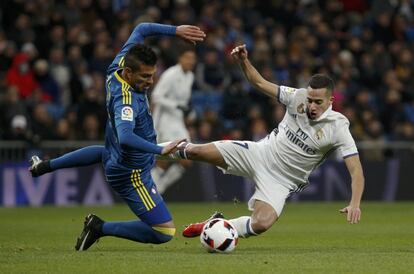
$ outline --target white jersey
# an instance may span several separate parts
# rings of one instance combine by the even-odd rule
[[[317,120],[310,120],[306,114],[307,89],[297,89],[289,87],[280,86],[278,96],[278,100],[286,106],[286,113],[277,130],[270,134],[269,138],[271,150],[270,165],[276,165],[286,179],[299,185],[306,184],[310,173],[320,165],[332,151],[338,148],[343,158],[358,154],[357,148],[349,130],[349,120],[343,115],[335,111],[330,107]]]
[[[158,142],[172,141],[172,140],[180,138],[189,138],[184,121],[184,112],[178,107],[188,107],[191,96],[191,89],[193,84],[194,78],[193,72],[184,72],[181,66],[178,64],[169,68],[161,75],[160,79],[154,89],[152,95],[152,102],[154,105],[153,115],[154,125],[158,135]]]

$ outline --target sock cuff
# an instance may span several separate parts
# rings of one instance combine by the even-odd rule
[[[188,142],[181,142],[183,143],[179,143],[181,144],[185,143],[185,145],[183,149],[182,150],[178,150],[179,154],[182,159],[188,159],[188,157],[186,151],[187,147],[191,144]]]
[[[174,228],[164,227],[156,226],[152,226],[152,230],[153,229],[156,231],[169,236],[174,236],[176,231],[176,229]]]

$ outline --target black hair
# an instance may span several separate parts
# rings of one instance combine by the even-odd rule
[[[190,45],[182,44],[178,50],[178,57],[182,56],[184,53],[185,55],[185,53],[190,51],[195,53],[195,49],[194,46]]]
[[[309,86],[314,89],[319,89],[326,88],[331,95],[334,88],[334,83],[332,79],[328,76],[324,74],[316,74],[312,76],[309,82]]]
[[[140,64],[143,64],[152,66],[156,65],[157,61],[157,57],[155,53],[150,47],[140,44],[136,44],[128,50],[124,57],[125,59],[124,67],[128,67],[133,71],[135,71],[139,69]]]

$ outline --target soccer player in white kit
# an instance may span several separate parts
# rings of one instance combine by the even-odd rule
[[[191,97],[192,87],[194,80],[194,75],[193,71],[197,58],[193,47],[186,46],[180,50],[177,64],[167,69],[161,76],[152,93],[152,103],[154,107],[153,112],[154,126],[157,133],[157,142],[160,143],[183,138],[189,140],[190,138],[188,131],[185,124],[185,115],[189,108],[189,104]],[[162,194],[184,174],[186,162],[177,163],[173,163],[162,161],[157,163],[157,166],[153,168],[151,173],[158,190]]]
[[[244,141],[221,141],[200,145],[185,143],[179,144],[179,150],[169,156],[207,162],[215,165],[226,173],[247,177],[253,180],[255,184],[255,192],[248,203],[252,216],[244,216],[230,220],[242,237],[261,234],[270,228],[281,215],[286,199],[292,192],[300,192],[308,183],[308,177],[327,157],[333,151],[338,149],[344,159],[347,168],[352,178],[352,196],[348,205],[339,211],[346,214],[348,223],[357,224],[361,217],[360,203],[364,187],[364,178],[362,168],[355,143],[349,131],[349,122],[345,116],[332,110],[332,99],[333,82],[329,77],[319,74],[312,76],[307,88],[298,89],[284,86],[279,86],[264,79],[250,63],[245,45],[241,45],[234,48],[231,54],[238,63],[248,80],[256,89],[280,102],[286,106],[286,112],[284,118],[277,128],[270,133],[267,137],[258,142]],[[200,222],[186,227],[182,234],[187,237],[194,237],[199,235],[205,222]],[[221,216],[214,213],[213,217]]]

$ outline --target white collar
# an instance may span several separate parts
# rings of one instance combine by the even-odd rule
[[[318,118],[313,120],[309,120],[313,122],[318,122],[326,118],[332,111],[332,103],[325,112],[321,114],[322,115]]]

